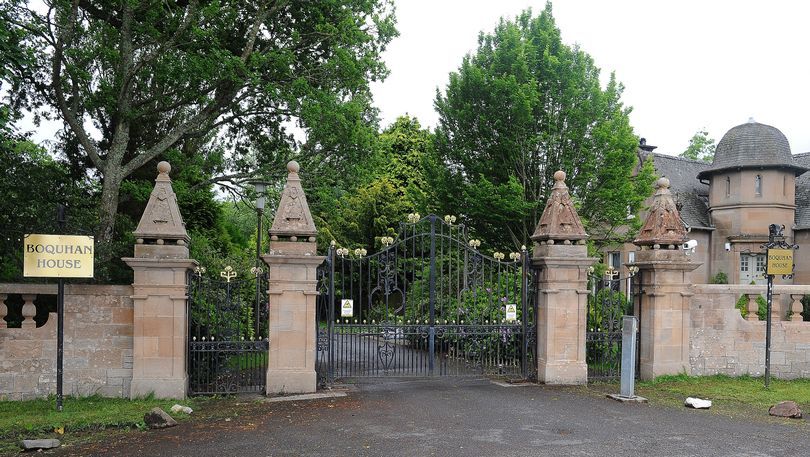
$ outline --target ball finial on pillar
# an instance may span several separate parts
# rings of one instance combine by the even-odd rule
[[[289,161],[287,165],[287,169],[289,173],[298,173],[300,169],[300,165],[296,161],[292,160],[293,161]]]
[[[670,181],[667,177],[663,177],[657,180],[656,187],[660,189],[661,188],[669,188],[670,186]]]
[[[171,170],[171,165],[166,161],[162,161],[158,163],[157,168],[158,172],[161,174],[169,174]]]
[[[565,171],[559,170],[554,173],[554,180],[557,181],[564,181],[566,178],[566,173],[564,172]]]

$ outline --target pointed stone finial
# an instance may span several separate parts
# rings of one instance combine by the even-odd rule
[[[155,181],[155,185],[140,221],[136,229],[133,233],[140,244],[155,244],[162,245],[169,241],[181,246],[186,245],[190,239],[186,230],[178,205],[176,195],[173,191],[169,174],[171,167],[167,161],[162,161],[157,165],[158,175]]]
[[[289,237],[291,241],[297,241],[301,237],[313,242],[317,233],[298,174],[300,167],[296,161],[290,161],[287,165],[288,177],[280,198],[279,205],[270,230],[271,240],[275,241],[282,237]]]
[[[557,171],[554,175],[555,182],[543,213],[531,239],[535,241],[557,240],[574,241],[583,240],[589,237],[586,233],[569,194],[567,185],[565,183],[566,174],[562,171]]]
[[[686,239],[686,227],[682,221],[674,199],[669,189],[670,181],[666,177],[662,177],[656,183],[657,188],[649,214],[634,243],[639,246],[668,245],[675,245],[683,243]]]

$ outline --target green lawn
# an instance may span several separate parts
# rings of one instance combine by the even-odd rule
[[[17,449],[16,444],[20,439],[37,438],[63,438],[56,430],[62,431],[67,434],[80,431],[102,430],[109,428],[128,428],[143,427],[143,415],[155,406],[160,407],[170,414],[169,408],[176,403],[195,408],[198,402],[194,399],[181,401],[167,400],[160,400],[148,397],[143,399],[131,400],[119,398],[105,398],[94,396],[81,398],[65,397],[62,413],[55,410],[55,398],[24,401],[0,401],[0,453]],[[187,415],[180,413],[172,416],[181,421]]]
[[[722,375],[699,377],[692,377],[684,375],[658,377],[655,381],[641,382],[637,385],[637,393],[642,396],[647,396],[664,400],[671,399],[678,399],[682,402],[687,396],[709,399],[716,405],[730,404],[745,405],[767,412],[767,408],[781,401],[792,400],[810,412],[810,379],[790,380],[771,379],[770,386],[767,390],[764,386],[764,378],[756,378],[748,376],[734,377]]]

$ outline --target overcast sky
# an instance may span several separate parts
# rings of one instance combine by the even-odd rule
[[[787,136],[794,154],[810,150],[810,2],[777,0],[763,1],[712,1],[556,0],[553,4],[553,13],[565,44],[579,43],[601,69],[603,82],[612,70],[625,86],[623,101],[634,109],[630,116],[635,133],[658,147],[657,152],[677,154],[683,151],[694,133],[704,127],[718,143],[725,132],[752,117],[758,122],[775,126]],[[384,56],[391,72],[387,80],[374,86],[375,104],[380,108],[384,126],[406,113],[418,118],[424,126],[434,127],[438,119],[433,107],[436,88],[443,90],[448,80],[448,74],[459,67],[463,56],[475,49],[479,31],[491,32],[501,16],[512,18],[527,7],[539,14],[546,0],[396,0],[399,36],[390,45]]]

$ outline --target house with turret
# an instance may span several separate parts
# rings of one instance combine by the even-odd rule
[[[682,221],[688,231],[687,238],[698,243],[690,253],[701,266],[692,274],[695,283],[709,283],[720,274],[725,275],[730,284],[764,284],[766,259],[763,245],[768,239],[769,224],[784,224],[787,241],[799,244],[794,279],[777,279],[778,284],[810,284],[810,255],[801,255],[805,250],[810,252],[810,172],[810,153],[792,154],[788,140],[778,128],[751,120],[729,130],[717,144],[713,161],[708,163],[658,153],[642,139],[639,146],[639,157],[641,161],[651,158],[658,176],[668,178]],[[630,243],[605,251],[604,262],[624,275],[628,264],[634,263],[636,247]]]

